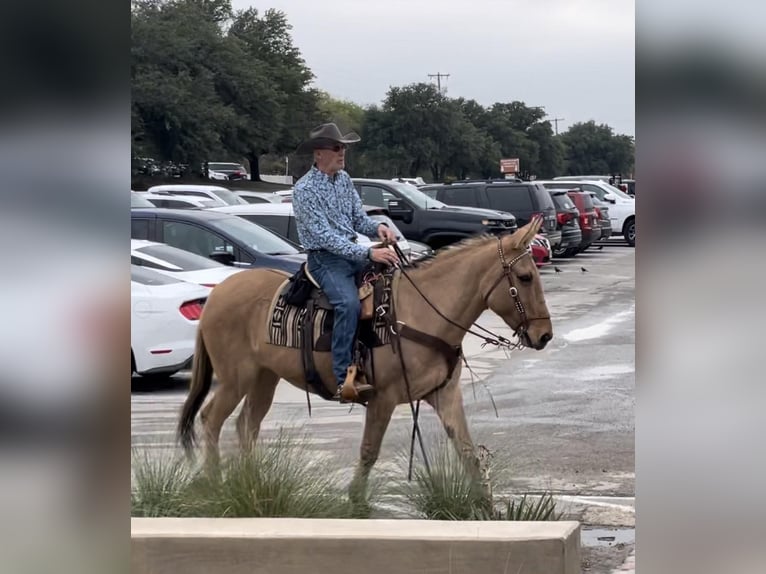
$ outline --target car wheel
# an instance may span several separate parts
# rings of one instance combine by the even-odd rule
[[[628,244],[632,247],[636,246],[635,245],[636,232],[635,227],[635,218],[631,216],[626,222],[623,228],[623,235]]]
[[[580,251],[579,247],[570,247],[565,250],[563,256],[569,258],[576,256]]]
[[[565,248],[558,247],[560,248],[553,249],[552,253],[553,257],[558,258],[567,257],[566,253],[568,252],[568,248],[564,247]]]
[[[147,382],[154,383],[162,383],[166,382],[174,375],[179,371],[173,371],[171,372],[167,372],[144,374],[140,375],[143,380]]]

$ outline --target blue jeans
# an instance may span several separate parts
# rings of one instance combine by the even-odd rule
[[[361,308],[356,283],[356,275],[366,267],[367,262],[356,262],[325,251],[313,251],[308,254],[308,270],[321,286],[329,301],[334,306],[334,320],[332,336],[332,365],[337,384],[341,385],[345,380],[347,368],[351,365],[353,357],[353,348]]]

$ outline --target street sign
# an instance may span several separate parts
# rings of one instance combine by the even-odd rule
[[[502,174],[509,173],[517,173],[520,171],[519,166],[519,158],[507,158],[500,160],[500,170]]]

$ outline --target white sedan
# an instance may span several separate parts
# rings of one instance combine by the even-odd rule
[[[211,288],[232,275],[244,270],[227,266],[205,257],[162,243],[145,240],[131,239],[131,264],[153,269],[162,274],[193,283],[195,283]]]
[[[168,377],[180,370],[191,366],[198,323],[205,302],[210,290],[205,287],[163,275],[154,270],[132,265],[131,270],[131,371],[145,377],[162,378]]]

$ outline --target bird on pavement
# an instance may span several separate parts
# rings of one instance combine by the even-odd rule
[[[556,273],[559,273],[563,271],[559,268],[560,267],[555,266],[554,265],[554,269]]]
[[[588,272],[588,270],[586,268],[582,267],[581,268],[581,272],[586,273],[584,272]]]

